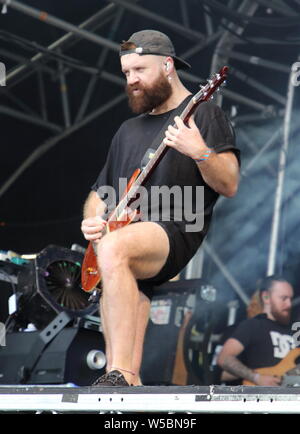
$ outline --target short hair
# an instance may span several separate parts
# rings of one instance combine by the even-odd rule
[[[136,44],[132,43],[134,42],[126,41],[122,41],[122,44],[121,42],[120,47],[121,51],[126,51],[137,48]]]
[[[284,282],[291,283],[281,275],[277,274],[274,274],[258,280],[256,285],[256,289],[254,293],[251,298],[247,307],[247,318],[251,318],[263,312],[263,300],[262,293],[266,291],[270,291],[274,282]]]
[[[258,280],[257,285],[257,290],[261,293],[266,291],[270,291],[274,282],[285,282],[289,283],[287,279],[283,276],[278,274],[274,274]]]

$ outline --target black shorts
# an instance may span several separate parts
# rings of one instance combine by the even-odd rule
[[[185,232],[182,222],[168,221],[166,222],[155,222],[158,224],[164,229],[167,234],[169,239],[170,250],[165,264],[157,275],[148,279],[138,280],[138,285],[141,292],[142,292],[151,300],[153,296],[154,287],[161,285],[177,275],[187,264],[197,251],[198,246],[191,246],[189,240],[193,234]]]

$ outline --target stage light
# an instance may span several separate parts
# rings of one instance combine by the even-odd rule
[[[97,311],[97,304],[90,302],[90,295],[82,290],[80,282],[81,270],[81,265],[83,257],[81,253],[62,247],[51,245],[41,251],[31,263],[25,267],[18,277],[18,284],[17,289],[18,297],[18,307],[15,319],[18,327],[22,328],[26,328],[29,323],[33,324],[37,329],[41,329],[48,325],[60,312],[64,311],[74,318],[90,315]]]

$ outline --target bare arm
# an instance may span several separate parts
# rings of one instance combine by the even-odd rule
[[[84,236],[86,240],[91,241],[98,242],[102,236],[102,232],[107,222],[100,217],[105,213],[106,205],[101,199],[96,192],[92,191],[89,195],[84,205],[83,210],[83,220],[81,225],[81,229]]]
[[[219,355],[217,362],[220,367],[225,371],[231,374],[236,378],[240,378],[248,380],[254,383],[256,382],[256,376],[255,372],[250,369],[241,362],[237,358],[239,354],[241,354],[245,347],[237,340],[233,338],[229,338],[225,343]]]
[[[232,197],[236,194],[238,186],[239,178],[239,169],[238,162],[236,156],[230,151],[228,152],[216,153],[212,152],[208,159],[197,164],[203,178],[207,184],[217,192],[227,197]]]
[[[243,351],[244,347],[238,340],[233,338],[229,338],[225,343],[219,355],[217,362],[220,367],[225,371],[235,376],[235,377],[244,379],[261,386],[278,386],[282,380],[278,377],[271,375],[262,375],[257,373],[243,364],[240,360],[236,357]]]
[[[96,191],[91,191],[86,200],[84,205],[83,212],[84,219],[91,217],[100,216],[104,214],[106,206],[99,196]]]
[[[199,169],[205,182],[218,193],[228,197],[234,196],[237,192],[239,180],[239,167],[238,160],[232,151],[219,153],[211,152],[207,160],[197,163]],[[166,133],[165,144],[194,159],[198,159],[204,154],[211,151],[206,144],[201,135],[200,131],[194,121],[192,116],[187,127],[179,117],[175,117],[177,129],[170,125]]]

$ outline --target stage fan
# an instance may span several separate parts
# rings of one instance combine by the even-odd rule
[[[83,257],[81,253],[62,247],[51,245],[41,251],[28,267],[18,276],[18,286],[17,290],[19,294],[17,317],[17,321],[20,327],[25,327],[30,323],[34,325],[38,330],[48,325],[50,321],[61,312],[65,311],[74,318],[92,314],[97,312],[97,304],[90,301],[90,295],[81,289],[81,265]]]

